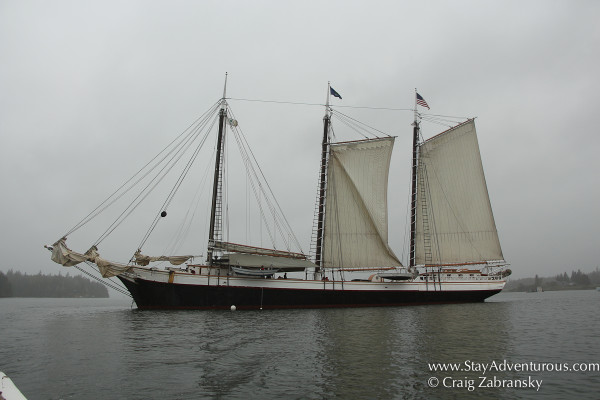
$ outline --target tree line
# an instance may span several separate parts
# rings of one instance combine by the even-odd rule
[[[94,282],[87,278],[77,275],[71,276],[67,273],[66,277],[60,274],[57,275],[44,275],[40,272],[34,275],[30,275],[17,271],[9,270],[6,274],[0,271],[0,297],[35,297],[50,298],[75,297],[98,298],[105,298],[109,297],[108,291],[106,287],[98,282]]]
[[[600,271],[597,266],[594,271],[585,273],[580,270],[572,270],[570,275],[566,272],[557,275],[553,277],[540,277],[537,275],[533,278],[524,278],[509,281],[506,286],[506,291],[535,291],[539,286],[544,290],[590,289],[600,286]]]

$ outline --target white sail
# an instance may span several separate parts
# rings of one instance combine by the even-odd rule
[[[332,144],[330,148],[328,169],[323,246],[323,268],[380,268],[402,265],[388,245],[387,204],[387,187],[390,161],[394,138],[376,139]]]
[[[416,264],[440,264],[489,261],[504,259],[502,253],[490,203],[479,150],[474,121],[470,120],[422,143],[419,148],[419,155],[415,257]]]

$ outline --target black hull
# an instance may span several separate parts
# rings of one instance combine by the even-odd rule
[[[229,309],[234,305],[239,309],[313,308],[392,306],[482,302],[487,298],[502,291],[500,290],[436,291],[410,291],[332,290],[326,289],[320,290],[242,287],[195,285],[187,285],[149,281],[138,279],[133,282],[119,277],[132,295],[139,309],[145,310],[152,309]]]

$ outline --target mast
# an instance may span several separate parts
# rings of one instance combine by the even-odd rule
[[[418,158],[417,160],[418,149],[419,127],[417,109],[417,92],[415,87],[415,103],[413,129],[413,149],[412,160],[411,183],[411,214],[410,237],[410,245],[409,268],[411,269],[415,267],[415,251],[416,229],[416,224],[417,180]]]
[[[317,232],[316,255],[315,264],[318,266],[315,269],[315,273],[320,272],[322,257],[323,233],[325,202],[326,181],[327,171],[328,138],[328,133],[330,122],[329,106],[330,92],[330,83],[328,83],[326,106],[326,111],[323,120],[323,131],[322,148],[321,163],[319,185],[319,200],[318,211]]]
[[[213,248],[216,234],[220,234],[221,228],[220,226],[221,222],[222,180],[222,171],[224,144],[224,140],[225,125],[227,110],[226,95],[227,73],[226,74],[223,95],[221,102],[221,108],[219,114],[219,123],[215,164],[212,199],[210,223],[209,234],[209,244],[207,252],[207,261],[209,265],[213,265]]]

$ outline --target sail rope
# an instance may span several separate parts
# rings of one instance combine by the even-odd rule
[[[297,105],[314,106],[323,107],[328,105],[321,103],[297,102],[287,101],[269,100],[261,99],[234,98],[233,98],[228,97],[227,100],[254,102],[269,103],[282,104]],[[365,109],[377,110],[400,111],[407,111],[414,112],[414,108],[399,108],[379,107],[363,106],[341,105],[336,105],[335,108],[342,108]]]
[[[346,120],[347,119],[342,118],[336,114],[336,116],[335,114],[336,119],[361,136],[365,139],[369,139],[370,138],[366,135],[357,127],[350,121]],[[335,140],[336,136],[333,128],[330,123],[330,130],[332,134],[331,138]]]
[[[446,116],[442,115],[428,114],[420,114],[422,120],[435,124],[440,125],[446,127],[451,127],[455,126],[463,121],[468,118]]]
[[[267,232],[273,248],[277,247],[274,230],[277,232],[283,241],[285,246],[288,251],[292,250],[288,237],[292,237],[295,245],[302,251],[299,241],[295,236],[288,223],[263,173],[255,158],[243,132],[239,127],[235,127],[232,130],[243,162],[246,169],[247,184],[249,183],[257,203],[261,219],[265,224]],[[274,222],[272,230],[268,222],[261,198],[263,198],[272,217]],[[267,196],[266,186],[272,196]],[[264,186],[262,182],[265,182]]]
[[[168,174],[179,161],[181,157],[176,157],[187,150],[189,143],[194,141],[201,129],[196,128],[191,131],[191,134],[165,155],[158,164],[151,168],[144,176],[145,177],[164,162],[163,166],[137,195],[125,209],[106,230],[93,245],[97,246],[107,237],[138,207]],[[143,177],[138,182],[140,181]]]
[[[114,283],[109,283],[104,279],[98,277],[83,269],[77,265],[73,266],[81,272],[87,275],[105,286],[110,288],[118,292],[133,298],[131,294],[121,285],[118,285],[113,282],[111,278],[107,279]],[[84,262],[93,269],[92,264],[88,261]]]
[[[256,183],[254,179],[257,179],[256,172],[251,164],[249,159],[249,155],[243,150],[240,137],[234,129],[234,137],[239,147],[242,158],[246,168],[247,175],[250,179],[250,185],[253,192],[257,201],[261,218],[264,223],[273,248],[276,248],[276,243],[274,235],[267,220],[264,208],[263,207],[262,201],[260,201],[261,196],[257,190],[260,190],[260,193],[264,195],[260,182]],[[268,206],[269,204],[267,196],[264,196],[266,201]],[[270,206],[269,208],[271,211],[272,209]],[[289,251],[289,245],[288,248]]]
[[[127,180],[95,208],[80,221],[76,224],[63,235],[64,238],[73,233],[88,223],[117,201],[139,183],[139,181],[143,179],[143,176],[130,185],[130,183],[152,165],[159,157],[179,140],[188,135],[191,128],[198,124],[199,121],[214,113],[214,109],[218,108],[220,102],[217,102],[210,107],[207,111],[200,116],[194,121],[180,134],[174,139],[131,177]],[[155,167],[151,167],[150,171],[146,172],[145,177]]]
[[[209,132],[217,121],[213,117],[221,104],[220,99],[189,126],[137,172],[65,234],[65,237],[81,228],[140,184],[150,177],[151,179],[129,205],[94,243],[97,245],[107,238],[146,198],[175,166],[183,161],[181,156],[195,143],[203,130],[210,125]],[[255,177],[248,180],[256,198],[263,192],[266,202],[266,209],[260,204],[261,218],[265,223],[269,237],[275,248],[275,232],[281,235],[289,251],[292,242],[300,249],[302,249],[270,187],[248,144],[245,136],[239,127],[231,126],[249,175]],[[169,207],[198,156],[198,152],[206,140],[207,132],[186,163],[180,175],[140,243],[139,249],[144,245],[160,221],[160,213]],[[369,134],[378,137],[377,133],[390,137],[384,132],[361,122],[339,111],[330,108],[334,117],[346,126],[367,139]],[[455,117],[435,114],[420,114],[425,121],[442,125],[448,123]],[[323,104],[250,99],[230,98],[231,100],[300,105],[323,106]],[[336,105],[336,108],[347,108],[400,111],[415,111],[411,109]],[[189,231],[191,223],[186,228],[183,224],[177,233],[178,237]],[[267,223],[267,208],[273,216],[273,224]],[[265,183],[261,184],[260,176]]]
[[[426,205],[428,212],[428,220],[427,224],[429,228],[429,232],[425,232],[424,226],[423,229],[423,235],[429,235],[434,237],[435,247],[437,251],[438,263],[441,263],[442,256],[440,246],[436,225],[435,209],[430,205],[431,194],[429,182],[429,177],[427,171],[427,162],[420,162],[418,168],[421,172],[422,180],[424,187],[420,188],[418,186],[418,191],[422,191],[426,199],[429,199]],[[432,251],[430,263],[433,263],[433,253]],[[425,259],[423,264],[427,264],[427,260]],[[421,218],[424,218],[423,214]]]
[[[276,100],[258,99],[238,98],[228,97],[227,100],[251,102],[269,103],[289,105],[301,105],[306,106],[329,107],[329,109],[335,113],[344,114],[334,109],[343,108],[374,110],[389,111],[402,111],[414,113],[416,109],[412,108],[377,107],[371,106],[340,105],[340,104],[333,106],[321,103],[301,102],[286,101]],[[428,122],[448,127],[455,126],[459,121],[463,121],[472,117],[458,116],[453,116],[438,114],[426,113],[418,112],[419,118]],[[387,136],[390,135],[371,127],[369,127]],[[356,123],[362,124],[362,122],[355,120]]]
[[[157,213],[150,227],[144,236],[137,249],[141,249],[148,239],[149,237],[156,227],[161,218],[161,213],[166,210],[173,200],[181,185],[191,168],[199,153],[206,141],[209,134],[216,122],[216,118],[213,118],[213,122],[206,131],[205,135],[202,137],[188,161],[183,170],[167,197],[163,204]],[[181,152],[177,152],[173,157],[171,166],[163,175],[163,177],[176,165],[180,158],[176,156]],[[200,135],[195,135],[191,141],[190,139],[190,145],[196,138]],[[198,133],[202,132],[202,126],[199,126],[197,131]],[[158,183],[158,182],[151,188],[154,189]],[[182,151],[184,150],[182,146]]]
[[[205,167],[203,176],[200,180],[199,184],[181,223],[176,232],[173,236],[169,244],[163,249],[163,254],[178,254],[179,251],[184,239],[188,236],[192,226],[192,223],[195,219],[196,213],[200,207],[202,196],[204,189],[207,184],[211,169],[211,161],[213,156],[214,158],[216,151],[216,146],[214,146],[212,156],[207,158],[208,162]],[[205,231],[209,231],[206,228]]]
[[[64,236],[71,235],[128,194],[133,198],[96,240],[93,246],[97,246],[113,233],[147,198],[177,165],[181,165],[181,172],[141,240],[137,249],[142,248],[156,228],[167,209],[172,203],[198,157],[218,119],[217,111],[221,108],[221,101],[214,104],[162,150],[70,230]],[[264,174],[253,153],[243,132],[232,124],[232,129],[248,174],[250,184],[260,205],[261,219],[265,224],[273,246],[277,246],[275,236],[281,236],[289,252],[294,245],[303,253],[299,240],[293,232]],[[170,241],[176,247],[191,228],[191,222],[186,225],[184,221]],[[186,213],[186,219],[191,214],[195,214],[191,204]],[[192,204],[198,205],[201,196],[197,195],[199,188]],[[267,222],[269,211],[273,216],[273,225]],[[137,188],[137,192],[131,193]]]
[[[425,113],[419,112],[419,117],[426,121],[450,127],[456,125],[457,121],[463,121],[472,117],[458,116],[452,116],[439,114]],[[321,103],[299,102],[274,100],[238,98],[228,97],[227,100],[251,102],[270,103],[278,104],[297,105],[310,106],[325,107],[328,105]],[[363,109],[370,110],[393,111],[404,111],[414,113],[415,109],[413,108],[376,107],[373,106],[347,105],[336,104],[335,107],[329,105],[329,109],[335,112],[337,108]],[[384,134],[384,132],[379,132]]]
[[[378,137],[377,133],[381,134],[388,137],[392,136],[380,130],[375,128],[355,119],[336,110],[332,108],[332,115],[334,116],[343,123],[365,138],[369,138],[365,133],[377,138]]]
[[[221,239],[228,242],[230,237],[230,225],[229,202],[229,185],[230,181],[229,176],[229,161],[230,159],[228,151],[222,151],[222,157],[223,161],[221,169],[222,177],[222,184],[221,188],[222,192],[222,205],[225,209],[222,214]],[[227,122],[224,128],[225,132],[223,138],[224,149],[229,149],[229,135],[226,134],[227,126]]]
[[[298,239],[295,235],[282,209],[251,148],[248,143],[245,135],[239,126],[234,126],[232,130],[248,175],[250,186],[253,191],[259,207],[261,217],[265,223],[270,238],[275,249],[276,245],[274,236],[269,227],[262,205],[260,198],[263,197],[274,220],[274,228],[282,239],[288,251],[292,251],[290,240],[303,254],[302,247]],[[231,116],[235,119],[235,116],[230,107]]]

